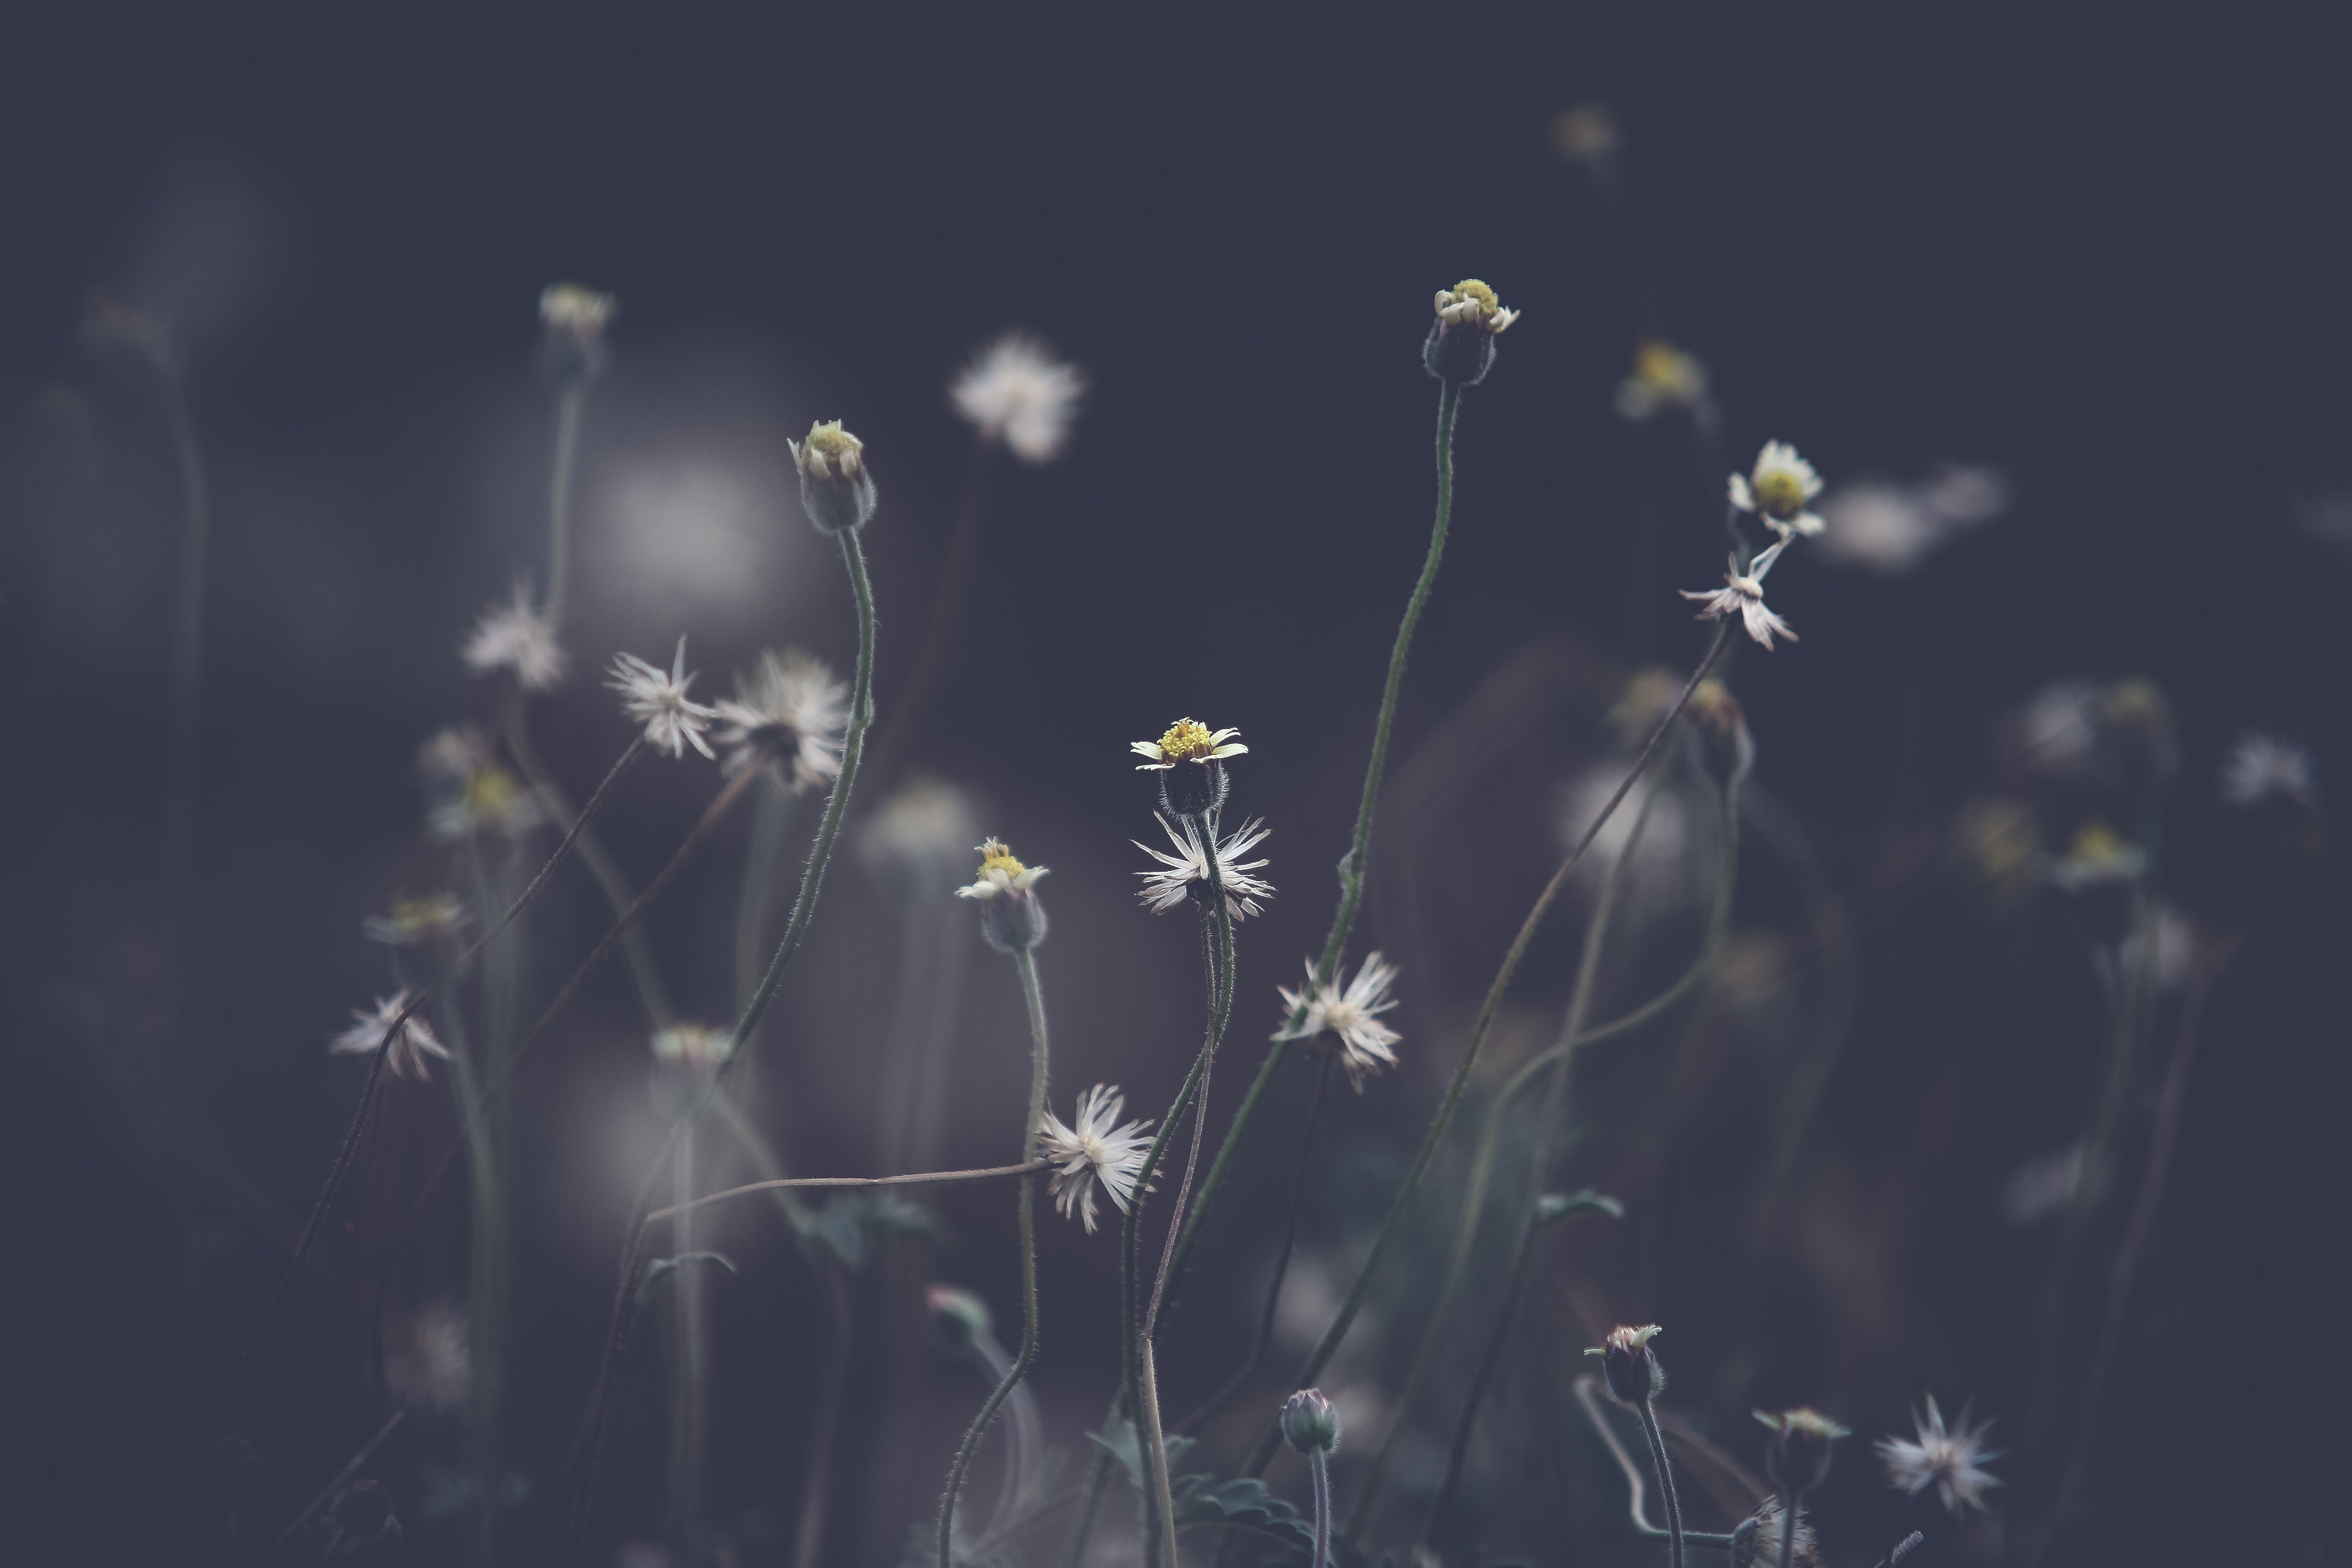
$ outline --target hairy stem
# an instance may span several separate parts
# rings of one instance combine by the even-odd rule
[[[1671,1531],[1650,1523],[1645,1511],[1646,1483],[1642,1470],[1609,1423],[1601,1403],[1601,1380],[1590,1373],[1577,1377],[1572,1390],[1591,1426],[1613,1458],[1629,1488],[1629,1516],[1635,1531],[1652,1540],[1668,1540]],[[1685,1531],[1685,1543],[1728,1550],[1734,1539],[1730,1534]]]
[[[1667,1517],[1671,1568],[1685,1568],[1685,1551],[1683,1521],[1667,1453],[1651,1399],[1643,1398],[1637,1408],[1650,1451]]]
[[[1039,1327],[1034,1216],[1034,1181],[1024,1179],[1018,1184],[1017,1215],[1023,1284],[1023,1338],[1020,1351],[985,1402],[964,1436],[951,1464],[940,1509],[938,1539],[940,1568],[951,1568],[954,1514],[969,1466],[998,1409],[1030,1370],[1037,1352]],[[1024,945],[1012,954],[1021,980],[1032,1037],[1032,1079],[1022,1152],[1024,1163],[1034,1160],[1045,1113],[1049,1058],[1045,1012],[1033,950]]]
[[[1457,1110],[1485,1039],[1533,936],[1598,834],[1659,752],[1695,690],[1727,647],[1731,622],[1719,620],[1710,646],[1622,783],[1544,888],[1518,930],[1481,1005],[1456,1070],[1356,1277],[1327,1331],[1294,1382],[1294,1388],[1311,1387],[1345,1337],[1368,1291],[1369,1284]],[[1279,1424],[1271,1424],[1249,1460],[1247,1474],[1261,1475],[1280,1441]]]
[[[1310,1568],[1327,1568],[1329,1563],[1333,1510],[1328,1454],[1323,1448],[1309,1450],[1307,1457],[1313,1489],[1314,1510],[1314,1543]]]

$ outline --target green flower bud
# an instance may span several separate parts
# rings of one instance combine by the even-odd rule
[[[863,458],[863,443],[836,421],[814,424],[804,442],[789,443],[799,475],[803,509],[819,531],[830,534],[862,526],[872,517],[877,502],[876,487]]]
[[[1849,1430],[1814,1410],[1803,1407],[1780,1413],[1755,1412],[1756,1417],[1773,1432],[1765,1454],[1767,1474],[1783,1496],[1808,1492],[1821,1486],[1829,1474],[1833,1441],[1850,1435]]]
[[[1281,1433],[1290,1447],[1302,1453],[1333,1453],[1339,1445],[1339,1421],[1333,1404],[1316,1388],[1296,1391],[1286,1403],[1280,1419]]]
[[[1648,1342],[1663,1331],[1656,1324],[1639,1328],[1620,1326],[1608,1334],[1602,1346],[1586,1351],[1587,1355],[1601,1355],[1605,1380],[1612,1394],[1623,1403],[1639,1405],[1654,1399],[1665,1390],[1665,1373]]]

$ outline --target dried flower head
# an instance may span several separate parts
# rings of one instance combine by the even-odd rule
[[[1361,1093],[1366,1077],[1396,1064],[1395,1047],[1402,1037],[1377,1016],[1398,1005],[1389,992],[1399,972],[1376,951],[1367,954],[1353,980],[1341,986],[1337,976],[1318,986],[1314,984],[1315,960],[1306,960],[1307,984],[1297,990],[1277,986],[1286,1017],[1306,1009],[1297,1027],[1283,1027],[1271,1037],[1276,1040],[1309,1039],[1328,1033],[1336,1039],[1339,1060],[1356,1091]]]
[[[1707,405],[1709,379],[1704,363],[1695,356],[1661,339],[1643,339],[1637,343],[1631,373],[1618,386],[1615,400],[1616,410],[1625,418],[1640,422],[1669,410],[1697,410]]]
[[[1829,1472],[1834,1441],[1851,1435],[1849,1429],[1808,1406],[1779,1412],[1755,1411],[1755,1417],[1773,1434],[1767,1445],[1766,1472],[1783,1496],[1813,1490],[1822,1484]]]
[[[471,1388],[471,1365],[467,1320],[464,1310],[449,1300],[437,1300],[394,1317],[388,1325],[383,1366],[385,1385],[402,1405],[414,1410],[438,1413],[452,1411],[465,1404]]]
[[[820,532],[835,533],[861,526],[872,517],[877,502],[876,488],[863,455],[863,443],[836,421],[814,423],[804,442],[788,442],[799,476],[803,509]]]
[[[1097,1228],[1096,1188],[1097,1184],[1122,1215],[1129,1209],[1150,1144],[1148,1119],[1118,1124],[1124,1096],[1114,1087],[1098,1084],[1083,1093],[1076,1105],[1075,1128],[1047,1111],[1039,1137],[1038,1155],[1057,1166],[1048,1188],[1064,1217],[1077,1216],[1089,1235]]]
[[[1734,1568],[1778,1568],[1781,1562],[1783,1504],[1779,1498],[1765,1500],[1733,1532],[1730,1558]],[[1816,1532],[1801,1509],[1797,1513],[1788,1568],[1819,1568],[1820,1561]]]
[[[654,1032],[649,1045],[657,1062],[703,1071],[711,1071],[723,1065],[731,1054],[735,1044],[732,1030],[690,1022],[669,1025]]]
[[[1158,868],[1137,873],[1145,882],[1138,896],[1157,914],[1175,907],[1190,897],[1206,900],[1209,896],[1209,861],[1201,832],[1191,816],[1171,821],[1165,814],[1154,814],[1179,854],[1170,855],[1136,841],[1137,847],[1163,864]],[[1268,864],[1265,859],[1244,861],[1240,858],[1269,835],[1259,819],[1253,819],[1217,844],[1214,854],[1230,918],[1238,921],[1260,911],[1259,900],[1272,898],[1272,885],[1250,873]]]
[[[490,607],[479,619],[461,651],[467,667],[479,676],[508,670],[524,691],[545,691],[560,683],[568,661],[549,624],[533,603],[527,584],[518,584],[509,603]]]
[[[763,651],[752,671],[737,679],[737,696],[712,703],[719,743],[730,749],[722,768],[730,776],[753,765],[766,767],[777,780],[797,791],[829,783],[839,772],[848,707],[848,689],[821,659],[798,648]]]
[[[1958,1422],[1948,1429],[1932,1394],[1926,1397],[1924,1410],[1914,1413],[1916,1436],[1912,1439],[1884,1437],[1875,1444],[1889,1486],[1915,1496],[1933,1484],[1946,1510],[1955,1515],[1984,1510],[1986,1491],[2002,1483],[1982,1467],[1998,1454],[1985,1448],[1984,1439],[1991,1422],[1971,1426],[1965,1409]]]
[[[2270,734],[2250,733],[2242,736],[2231,746],[2221,771],[2222,798],[2233,805],[2251,806],[2276,797],[2310,807],[2316,803],[2315,770],[2309,753],[2302,747]]]
[[[333,1054],[372,1055],[384,1043],[387,1032],[413,1001],[415,994],[405,987],[391,996],[377,998],[372,1008],[353,1009],[352,1024],[330,1039],[329,1049]],[[447,1059],[450,1055],[421,1016],[402,1020],[386,1050],[385,1068],[395,1077],[414,1076],[419,1082],[430,1082],[429,1058]]]
[[[409,946],[454,938],[464,928],[467,916],[463,904],[454,894],[440,892],[416,897],[396,896],[387,915],[366,917],[362,925],[367,938],[392,946]]]
[[[1493,288],[1479,279],[1468,279],[1435,294],[1435,317],[1424,343],[1424,364],[1431,374],[1454,386],[1474,385],[1483,379],[1495,362],[1495,339],[1515,322],[1520,313],[1502,307]]]
[[[1823,530],[1823,520],[1805,509],[1823,487],[1817,471],[1788,442],[1769,441],[1761,448],[1749,475],[1732,474],[1727,480],[1728,499],[1739,510],[1756,514],[1783,538],[1819,535]]]
[[[1757,555],[1746,574],[1740,572],[1736,553],[1729,559],[1724,589],[1706,591],[1680,591],[1683,597],[1701,604],[1696,619],[1721,619],[1736,614],[1740,616],[1748,635],[1769,651],[1775,634],[1794,642],[1797,636],[1786,622],[1764,605],[1763,580],[1790,542],[1786,535]]]
[[[1585,1354],[1601,1356],[1605,1380],[1613,1397],[1629,1404],[1639,1404],[1654,1399],[1665,1390],[1665,1374],[1649,1343],[1662,1330],[1657,1324],[1640,1327],[1620,1326],[1605,1337],[1602,1346],[1587,1349]]]
[[[958,412],[987,439],[1001,440],[1014,456],[1031,464],[1045,464],[1060,454],[1085,387],[1084,374],[1075,366],[1057,360],[1041,342],[1020,333],[1011,333],[992,343],[953,381],[950,395]]]
[[[616,654],[607,685],[621,693],[626,716],[644,725],[646,741],[656,749],[680,758],[688,743],[708,759],[715,755],[703,735],[718,710],[691,700],[687,694],[694,677],[682,667],[686,638],[680,637],[669,672],[629,653]]]

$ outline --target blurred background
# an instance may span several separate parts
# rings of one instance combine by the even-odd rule
[[[1972,1400],[2011,1457],[1993,1518],[1946,1525],[1881,1485],[1858,1437],[1817,1505],[1832,1561],[1870,1563],[1906,1528],[1951,1562],[1996,1562],[2052,1500],[2054,1462],[2025,1450],[2035,1312],[2099,1056],[2098,996],[2079,913],[1965,827],[2005,801],[2030,851],[2120,809],[2032,758],[2032,703],[2053,681],[2153,682],[2176,761],[2154,784],[2165,899],[2208,933],[2242,932],[2211,986],[2155,1224],[2062,1562],[2341,1562],[2339,1003],[2352,921],[2336,859],[2219,797],[2217,769],[2251,729],[2309,748],[2324,796],[2351,766],[2340,606],[2352,587],[2352,109],[2312,8],[2091,5],[1732,9],[1676,4],[1383,15],[1213,6],[652,10],[635,15],[19,6],[0,16],[0,766],[8,896],[0,1143],[18,1202],[8,1406],[11,1559],[31,1562],[248,1561],[374,1431],[357,1264],[454,1126],[446,1096],[401,1084],[353,1194],[262,1343],[237,1366],[354,1103],[363,1067],[324,1043],[394,987],[362,932],[441,853],[423,839],[417,749],[432,732],[496,714],[457,649],[519,575],[541,571],[550,401],[531,366],[541,285],[572,278],[617,295],[611,364],[583,435],[572,617],[574,676],[536,710],[540,746],[576,800],[630,728],[591,672],[686,636],[702,696],[769,646],[799,645],[847,670],[854,625],[832,549],[804,524],[784,438],[845,418],[867,443],[882,510],[866,533],[882,616],[878,700],[908,678],[975,472],[984,521],[961,638],[921,730],[864,782],[806,952],[786,982],[755,1089],[757,1112],[797,1171],[877,1173],[892,1136],[996,1164],[1017,1152],[1026,1062],[1018,986],[948,894],[971,867],[959,848],[933,874],[875,837],[879,805],[919,775],[960,792],[959,827],[1051,866],[1055,1104],[1108,1079],[1156,1115],[1197,1041],[1197,963],[1190,918],[1138,910],[1129,878],[1155,830],[1126,747],[1183,713],[1240,728],[1234,810],[1265,817],[1278,890],[1243,931],[1234,1034],[1214,1089],[1213,1131],[1255,1068],[1286,985],[1327,928],[1385,656],[1429,528],[1431,291],[1466,274],[1525,313],[1465,403],[1453,542],[1404,688],[1355,951],[1403,964],[1400,1071],[1333,1099],[1261,1384],[1195,1456],[1228,1467],[1319,1330],[1458,1057],[1466,1020],[1616,742],[1609,718],[1634,672],[1704,646],[1675,591],[1719,582],[1721,476],[1769,438],[1795,440],[1831,480],[1832,535],[1771,579],[1802,641],[1741,652],[1733,678],[1759,761],[1734,940],[1714,993],[1686,1016],[1580,1065],[1570,1184],[1624,1198],[1549,1252],[1464,1497],[1501,1560],[1661,1561],[1624,1527],[1623,1491],[1564,1395],[1577,1355],[1612,1323],[1654,1321],[1693,1428],[1757,1468],[1751,1405],[1813,1402],[1870,1437]],[[713,1222],[740,1273],[710,1287],[717,1361],[708,1510],[742,1563],[788,1562],[822,1368],[850,1371],[824,1561],[887,1564],[929,1512],[984,1381],[924,1347],[926,1279],[977,1291],[1010,1338],[1019,1314],[1008,1193],[973,1187],[923,1196],[925,1234],[890,1237],[847,1279],[870,1333],[831,1347],[821,1292],[772,1210]],[[662,1130],[646,1091],[646,1025],[616,963],[523,1075],[518,1113],[516,1310],[509,1363],[518,1561],[578,1424],[605,1323],[620,1224]],[[1169,1322],[1162,1375],[1188,1409],[1238,1364],[1280,1233],[1310,1072],[1288,1070],[1219,1208]],[[189,910],[164,899],[179,461],[152,378],[88,349],[95,300],[163,325],[212,509]],[[1033,1377],[1050,1437],[1079,1457],[1116,1374],[1114,1244],[1044,1220],[1045,1352]],[[1008,328],[1023,328],[1084,369],[1088,394],[1066,453],[1046,467],[982,449],[956,417],[950,377]],[[747,817],[725,824],[650,921],[651,941],[684,1013],[728,1014]],[[1653,888],[1606,994],[1612,1013],[1670,980],[1703,921],[1704,798],[1654,832]],[[624,1364],[593,1560],[661,1537],[661,1357]],[[1838,542],[1839,493],[1965,468],[1993,497],[1914,562]],[[1427,1307],[1408,1265],[1377,1295],[1328,1387],[1349,1425],[1342,1507]],[[703,762],[650,759],[600,830],[641,884],[713,793]],[[1572,896],[1544,931],[1480,1071],[1486,1089],[1557,1030],[1586,907]],[[432,1490],[457,1459],[450,1419],[414,1421],[383,1451],[414,1561],[452,1558]],[[1698,356],[1719,428],[1620,412],[1638,340]],[[575,868],[530,922],[526,995],[544,1003],[607,912]],[[456,1202],[400,1287],[415,1301],[464,1293],[464,1204]],[[930,1132],[903,1131],[905,1041],[948,1040]],[[1425,1414],[1393,1484],[1427,1497],[1450,1432],[1458,1377]],[[2074,1352],[2087,1354],[2126,1201],[2093,1228]],[[1462,1175],[1450,1147],[1413,1244],[1442,1256]],[[1564,157],[1558,116],[1605,103],[1614,142]],[[2161,1077],[2153,1062],[2124,1150],[2135,1183]],[[217,1454],[234,1430],[257,1458],[224,1483]]]

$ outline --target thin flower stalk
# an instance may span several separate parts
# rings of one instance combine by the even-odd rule
[[[1520,926],[1477,1013],[1461,1060],[1354,1280],[1322,1338],[1297,1377],[1294,1387],[1311,1386],[1343,1341],[1368,1291],[1370,1277],[1381,1260],[1459,1106],[1478,1056],[1508,987],[1538,929],[1603,826],[1654,762],[1691,697],[1727,646],[1729,622],[1718,622],[1715,637],[1680,693],[1661,719],[1624,780],[1549,881]],[[1252,1453],[1244,1473],[1261,1476],[1281,1439],[1278,1428],[1270,1428]]]
[[[551,629],[560,626],[567,607],[571,552],[572,500],[588,387],[585,378],[567,378],[555,389],[553,437],[549,487],[548,589],[544,617]]]
[[[1635,1531],[1643,1537],[1659,1541],[1670,1540],[1671,1531],[1651,1523],[1646,1510],[1647,1478],[1610,1423],[1601,1399],[1601,1380],[1591,1373],[1578,1376],[1572,1390],[1591,1428],[1615,1461],[1629,1488],[1629,1517]],[[1731,1534],[1685,1531],[1682,1536],[1685,1546],[1697,1545],[1727,1551],[1735,1541]]]
[[[1286,1027],[1294,1032],[1304,1024],[1308,1001],[1335,976],[1360,908],[1374,814],[1390,747],[1396,708],[1408,652],[1440,568],[1449,531],[1454,500],[1454,442],[1461,395],[1461,386],[1448,380],[1441,384],[1434,444],[1436,498],[1433,525],[1423,567],[1410,595],[1391,647],[1349,848],[1339,866],[1339,898],[1326,942]],[[1171,1267],[1180,1277],[1237,1149],[1257,1114],[1269,1084],[1295,1042],[1278,1037],[1272,1045],[1226,1131],[1179,1237]]]
[[[966,1433],[951,1464],[940,1509],[938,1537],[940,1568],[953,1568],[952,1541],[955,1511],[969,1467],[996,1412],[1029,1372],[1037,1352],[1039,1324],[1034,1235],[1034,1181],[1024,1179],[1018,1184],[1017,1215],[1023,1288],[1023,1333],[1021,1349],[980,1410]],[[1024,1163],[1035,1160],[1045,1115],[1049,1055],[1045,1012],[1033,947],[1024,944],[1011,952],[1022,984],[1032,1038],[1032,1079],[1023,1149]]]

